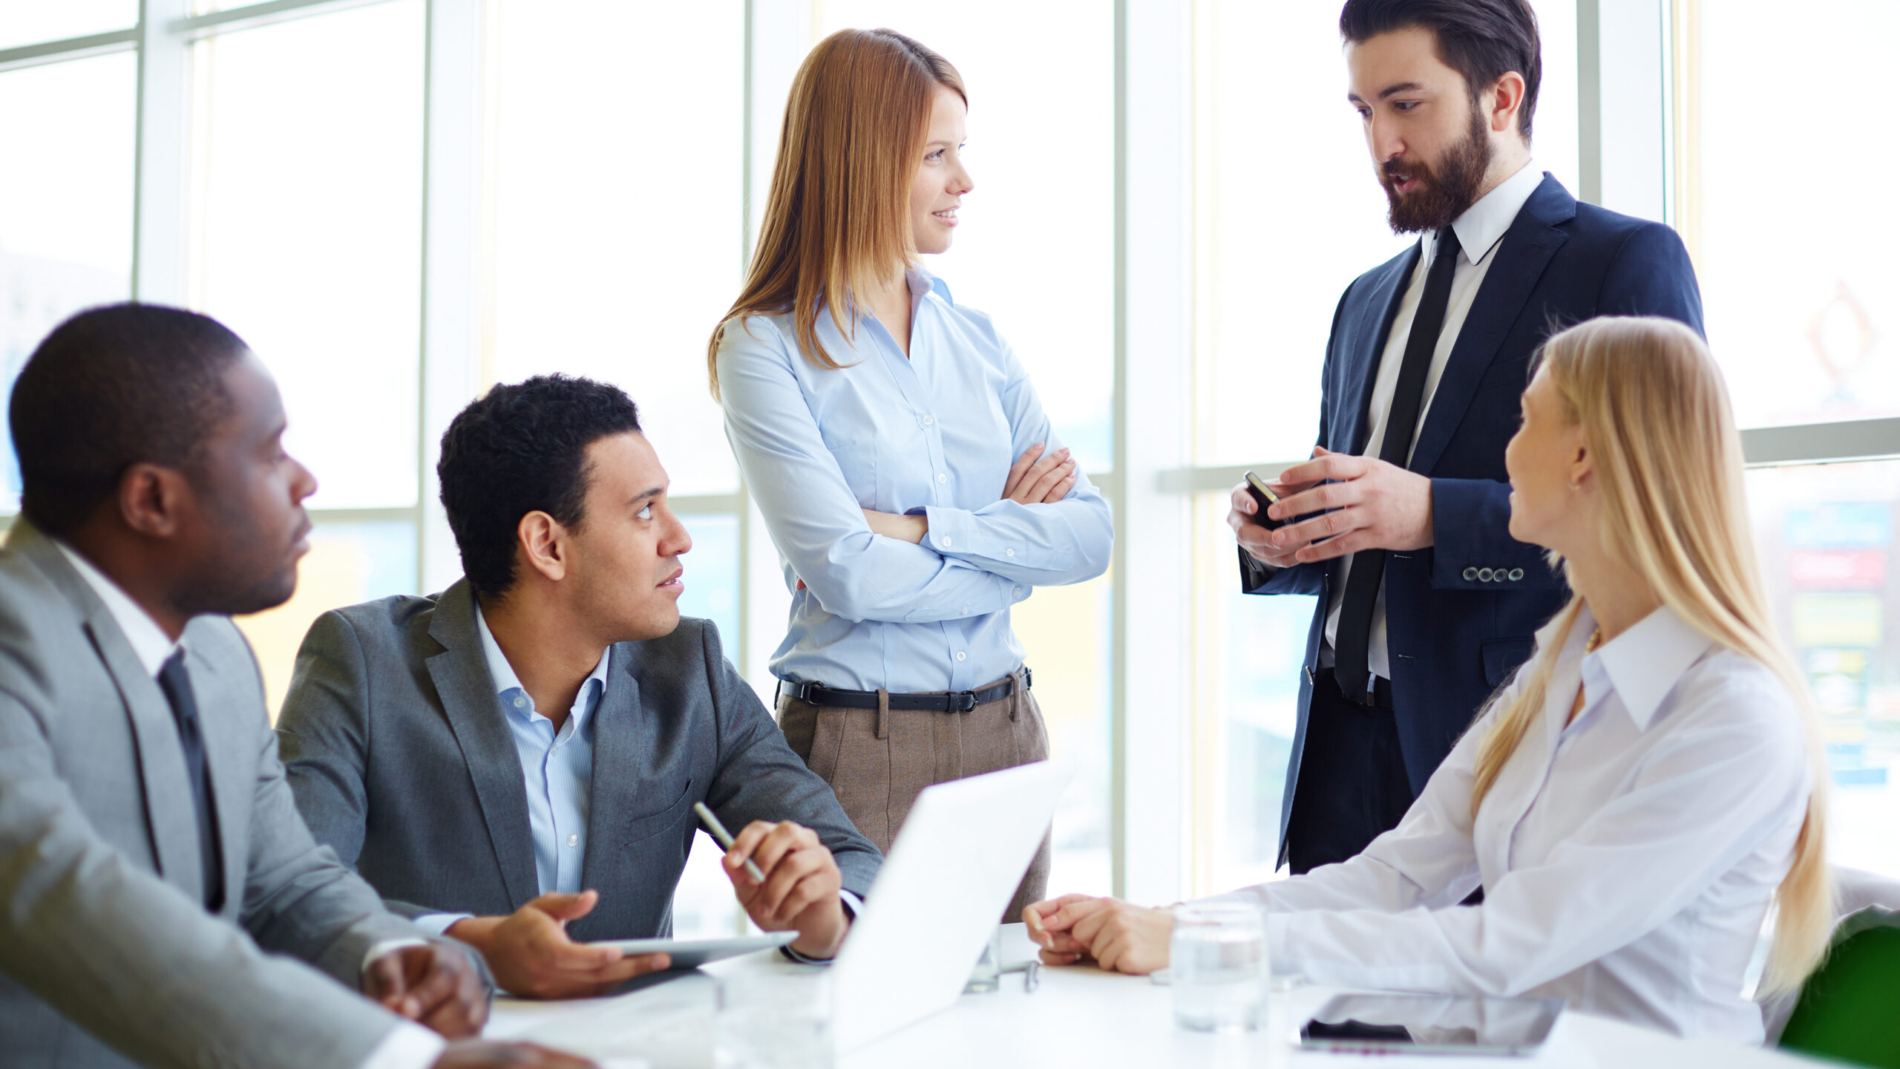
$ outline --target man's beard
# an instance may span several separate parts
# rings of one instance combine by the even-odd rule
[[[1421,161],[1408,163],[1398,159],[1389,160],[1381,167],[1379,178],[1389,200],[1389,224],[1395,233],[1421,232],[1442,229],[1463,214],[1475,201],[1493,155],[1483,114],[1474,106],[1471,126],[1465,139],[1451,148],[1434,168]],[[1400,195],[1393,188],[1393,174],[1410,174],[1418,185],[1411,193]]]

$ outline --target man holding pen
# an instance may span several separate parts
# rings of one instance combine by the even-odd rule
[[[457,416],[444,436],[438,474],[466,576],[438,596],[389,598],[328,613],[308,632],[278,728],[291,786],[311,831],[357,869],[398,912],[480,949],[504,990],[533,997],[589,997],[669,964],[664,954],[627,957],[587,942],[670,935],[672,897],[698,827],[694,807],[702,803],[738,833],[725,862],[739,902],[762,930],[799,932],[787,953],[806,961],[833,956],[882,859],[845,816],[827,784],[806,768],[721,649],[712,623],[679,617],[683,556],[692,541],[667,504],[667,477],[624,392],[589,380],[550,376],[496,387]]]

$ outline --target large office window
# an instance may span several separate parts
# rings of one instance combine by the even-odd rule
[[[1900,6],[1885,0],[1815,0],[1794,8],[1764,0],[1680,0],[1679,225],[1691,243],[1704,296],[1710,344],[1727,371],[1737,415],[1743,427],[1900,415],[1900,265],[1892,254],[1900,223],[1884,206],[1882,182],[1900,161],[1900,147],[1870,131],[1854,106],[1815,106],[1814,88],[1826,85],[1830,100],[1857,101],[1880,91],[1891,42],[1900,31]]]
[[[0,391],[6,391],[35,346],[59,322],[84,307],[130,296],[137,62],[133,54],[115,54],[0,73],[0,175]],[[0,510],[11,512],[18,507],[19,482],[10,437],[0,444]],[[71,32],[73,28],[56,20],[18,24],[0,18],[0,45],[21,34]]]
[[[192,45],[190,211],[187,274],[190,302],[236,330],[270,368],[282,392],[289,421],[285,447],[315,473],[320,489],[308,502],[317,525],[293,601],[240,623],[258,652],[273,710],[279,707],[302,634],[319,613],[337,606],[416,589],[415,511],[419,496],[418,431],[424,26],[424,0],[394,1],[207,37]]]
[[[1704,301],[1709,342],[1725,373],[1738,420],[1745,428],[1806,425],[1798,434],[1758,432],[1754,440],[1777,442],[1772,466],[1750,472],[1749,497],[1777,624],[1805,676],[1823,726],[1832,779],[1831,856],[1836,862],[1887,872],[1900,870],[1891,829],[1900,807],[1900,649],[1896,643],[1892,545],[1900,483],[1900,464],[1890,461],[1826,464],[1789,462],[1894,455],[1900,415],[1900,271],[1886,251],[1900,238],[1900,223],[1881,207],[1880,176],[1900,162],[1900,149],[1865,130],[1849,109],[1803,106],[1811,87],[1825,84],[1834,98],[1853,101],[1878,91],[1884,70],[1881,43],[1900,31],[1900,7],[1882,0],[1817,0],[1794,9],[1757,0],[1674,0],[1674,219],[1694,255]],[[1763,129],[1777,130],[1777,144],[1763,148]]]

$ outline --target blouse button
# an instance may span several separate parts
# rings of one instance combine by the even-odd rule
[[[967,615],[970,610],[968,606],[963,606],[960,611],[962,615]]]
[[[1013,548],[1006,548],[1005,551],[1006,556],[1010,557],[1014,557],[1016,555]]]
[[[578,834],[570,834],[567,839],[567,845],[570,847],[576,847],[578,844]]]
[[[928,414],[922,417],[922,424],[927,427],[934,424],[934,417]]]
[[[966,660],[966,653],[963,651],[957,651],[955,655],[957,661],[961,662]]]
[[[938,539],[940,545],[945,548],[950,548],[952,545],[952,539],[948,536],[943,536]]]
[[[936,475],[936,482],[941,485],[947,482],[947,474],[941,472]]]

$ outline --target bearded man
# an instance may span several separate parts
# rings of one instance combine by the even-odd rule
[[[1317,595],[1282,814],[1280,861],[1297,873],[1349,858],[1397,823],[1485,700],[1531,654],[1534,631],[1564,603],[1564,581],[1535,547],[1511,539],[1505,455],[1534,353],[1551,332],[1599,315],[1662,315],[1702,330],[1699,289],[1683,243],[1668,227],[1581,203],[1533,162],[1530,138],[1541,73],[1539,33],[1529,0],[1348,0],[1340,18],[1352,108],[1358,113],[1395,232],[1421,234],[1415,247],[1353,281],[1337,305],[1324,363],[1318,443],[1311,460],[1284,470],[1265,524],[1245,486],[1235,487],[1231,516],[1246,593]]]

